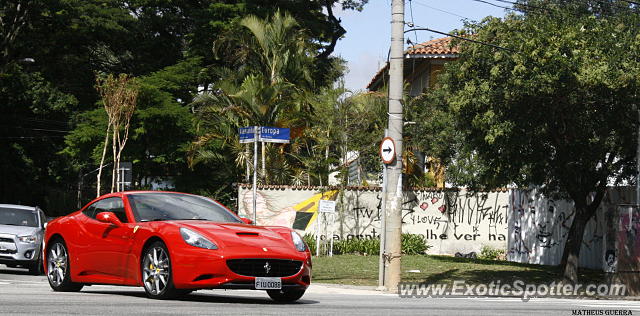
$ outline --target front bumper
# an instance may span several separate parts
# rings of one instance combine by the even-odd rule
[[[269,248],[267,252],[260,248],[230,248],[214,250],[210,250],[193,247],[181,247],[172,252],[172,261],[173,281],[176,288],[183,289],[211,289],[215,288],[230,289],[255,289],[255,277],[236,274],[227,266],[227,260],[234,259],[285,259],[301,261],[301,266],[297,273],[287,276],[281,277],[283,289],[305,289],[310,285],[311,277],[311,263],[309,253],[301,252],[293,254],[290,248]]]
[[[16,235],[6,234],[0,234],[0,264],[4,264],[27,265],[36,262],[39,258],[41,249],[40,242],[32,243],[21,243]]]

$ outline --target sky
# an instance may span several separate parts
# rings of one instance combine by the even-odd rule
[[[352,11],[335,12],[342,21],[342,25],[347,31],[346,35],[337,43],[334,55],[343,57],[348,63],[348,72],[345,76],[345,85],[347,89],[354,91],[365,90],[368,83],[378,70],[384,66],[389,48],[390,38],[391,0],[370,0],[362,12]],[[446,32],[463,27],[465,18],[472,21],[479,21],[488,16],[503,17],[506,13],[504,9],[474,0],[405,0],[405,23],[412,22],[417,27],[424,27]],[[423,31],[405,33],[405,40],[408,36],[415,43],[420,43],[444,36],[435,33]],[[506,4],[496,1],[487,1],[502,6]]]

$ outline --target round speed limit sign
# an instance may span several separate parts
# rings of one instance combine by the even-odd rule
[[[380,145],[380,149],[379,153],[382,159],[383,163],[388,164],[390,164],[394,162],[396,153],[395,152],[395,144],[394,140],[390,137],[384,137]]]

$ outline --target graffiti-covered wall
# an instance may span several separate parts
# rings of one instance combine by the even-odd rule
[[[436,254],[447,254],[477,252],[485,245],[500,249],[506,249],[508,232],[507,228],[509,209],[509,192],[503,191],[474,193],[462,191],[419,191],[405,192],[403,204],[403,233],[423,234],[431,247],[428,252]],[[379,216],[382,202],[382,192],[378,190],[366,190],[348,189],[340,193],[336,190],[317,188],[296,189],[292,188],[271,187],[259,189],[257,195],[257,220],[259,225],[279,225],[291,227],[307,234],[315,235],[319,227],[321,238],[379,238],[381,224]],[[323,227],[326,222],[323,217],[318,221],[318,202],[320,200],[335,200],[337,203],[335,220],[330,228]],[[253,219],[252,206],[252,191],[247,187],[241,187],[239,193],[239,214]]]
[[[511,261],[539,264],[556,265],[560,263],[568,232],[574,218],[575,208],[572,202],[565,200],[556,200],[545,197],[535,190],[511,190],[511,195],[507,259]],[[615,253],[614,248],[615,228],[617,220],[616,209],[619,204],[631,203],[633,192],[630,188],[609,188],[601,204],[594,217],[587,223],[580,255],[580,266],[611,271],[612,267],[607,267],[606,254]],[[609,258],[610,266],[614,262]]]
[[[463,190],[405,192],[403,203],[403,233],[423,234],[431,247],[428,251],[433,254],[478,253],[483,245],[506,250],[508,260],[516,262],[555,265],[560,263],[567,235],[575,214],[573,203],[569,201],[550,199],[534,189],[487,192],[470,192]],[[381,224],[379,216],[382,202],[382,192],[376,189],[346,189],[341,193],[334,189],[315,187],[311,188],[273,187],[259,188],[257,196],[257,219],[259,225],[278,225],[292,227],[302,233],[315,235],[317,230],[322,239],[379,238]],[[618,222],[618,205],[635,203],[633,188],[609,188],[594,218],[587,224],[580,256],[580,266],[614,272],[617,259],[616,241]],[[241,186],[239,192],[239,214],[252,219],[252,192],[248,186]],[[337,202],[337,211],[334,220],[318,215],[318,200],[333,200]]]

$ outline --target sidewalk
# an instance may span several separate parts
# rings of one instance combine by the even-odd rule
[[[376,295],[399,296],[395,293],[385,292],[376,290],[376,286],[365,286],[349,285],[325,283],[312,283],[307,291],[308,293],[329,294],[360,295]],[[605,301],[612,300],[635,301],[640,301],[640,297],[636,296],[577,296],[573,297],[549,296],[549,298],[566,299],[581,301],[579,300],[600,300]],[[450,298],[520,298],[520,296],[475,296],[451,295]],[[536,297],[532,297],[534,300]]]
[[[307,291],[308,293],[331,294],[361,295],[398,295],[380,291],[377,291],[375,286],[367,286],[345,285],[340,284],[320,283],[312,283]]]

